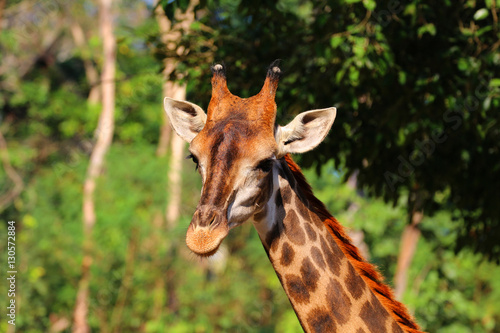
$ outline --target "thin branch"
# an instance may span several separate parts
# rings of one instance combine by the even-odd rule
[[[412,212],[410,224],[406,226],[401,237],[400,249],[398,259],[395,276],[394,277],[395,293],[396,299],[401,300],[407,286],[408,274],[413,258],[417,249],[417,245],[421,234],[419,226],[423,218],[423,213],[420,209]]]
[[[357,33],[359,29],[359,31],[363,30],[367,24],[371,16],[372,13],[369,9],[366,13],[365,18],[355,27],[350,31],[346,31],[335,33],[329,36],[332,37],[339,37],[348,36],[352,34],[353,33]]]
[[[74,318],[73,333],[87,333],[91,331],[88,323],[89,293],[89,286],[91,278],[90,273],[90,268],[93,258],[93,246],[92,231],[96,221],[94,194],[96,186],[96,181],[103,169],[104,158],[111,144],[114,130],[115,88],[114,80],[116,69],[116,41],[113,31],[112,0],[100,0],[100,24],[103,41],[103,59],[102,82],[102,111],[99,120],[97,135],[97,142],[91,154],[86,177],[83,188],[83,227],[84,231],[82,273],[77,293],[77,298],[74,311]]]
[[[0,32],[1,32],[3,24],[3,17],[4,9],[6,4],[6,0],[0,0]]]
[[[70,25],[70,29],[75,43],[77,47],[81,50],[84,67],[88,82],[89,82],[90,90],[88,100],[91,104],[95,104],[99,102],[100,98],[100,88],[98,83],[99,79],[99,74],[97,70],[93,64],[88,50],[88,44],[86,40],[84,32],[81,26],[77,21],[78,20],[72,19]]]
[[[16,199],[21,193],[24,188],[24,184],[21,177],[15,170],[11,165],[6,141],[3,135],[0,130],[0,159],[1,157],[3,167],[9,179],[11,179],[14,184],[13,188],[9,190],[4,194],[0,198],[0,211],[2,211]]]
[[[171,34],[171,23],[166,16],[163,9],[159,4],[159,0],[154,11],[155,17],[159,27],[160,35],[161,42],[167,47],[170,39],[174,37]],[[165,156],[167,152],[170,138],[171,136],[171,127],[166,116],[165,112],[162,112],[162,119],[163,119],[156,155],[160,157]],[[164,64],[163,75],[165,81],[163,85],[163,97],[167,96],[169,93],[167,84],[168,78],[171,72],[174,68],[168,58],[163,59]]]
[[[496,11],[496,1],[491,1],[491,10],[493,18],[494,23],[493,26],[495,32],[497,31],[498,27],[498,17]]]

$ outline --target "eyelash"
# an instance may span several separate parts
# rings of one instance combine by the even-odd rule
[[[187,159],[192,159],[192,161],[196,164],[195,169],[196,170],[198,170],[199,165],[199,161],[198,160],[193,154],[189,154],[186,158]]]
[[[256,169],[259,169],[263,171],[264,172],[268,172],[272,169],[273,163],[273,159],[269,158],[262,161],[257,165]]]

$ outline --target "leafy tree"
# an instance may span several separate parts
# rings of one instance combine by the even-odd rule
[[[200,19],[198,32],[180,41],[191,45],[191,53],[181,59],[191,74],[188,78],[197,93],[191,98],[204,103],[209,100],[208,66],[199,65],[199,53],[209,51],[199,41],[210,37],[215,40],[214,58],[230,63],[229,84],[234,93],[246,96],[256,93],[260,87],[264,65],[276,58],[283,58],[285,73],[277,97],[281,118],[288,118],[304,109],[336,105],[339,109],[336,124],[325,143],[302,158],[302,165],[319,167],[333,158],[339,168],[347,168],[346,177],[359,169],[358,185],[369,193],[395,203],[404,195],[408,200],[408,212],[423,211],[428,217],[443,209],[449,210],[464,227],[457,231],[457,248],[469,246],[491,258],[498,258],[500,247],[497,239],[500,234],[500,210],[497,204],[496,192],[500,185],[498,110],[500,106],[498,6],[495,1],[469,1],[439,4],[429,1],[319,1],[242,1],[236,2],[213,2],[206,5],[210,13]]]
[[[478,224],[461,216],[462,200],[478,196],[468,203],[495,201],[493,190],[498,177],[497,141],[498,79],[498,2],[487,1],[435,4],[429,2],[317,1],[225,1],[200,3],[196,20],[180,41],[187,52],[176,56],[181,61],[174,72],[185,73],[189,99],[206,106],[210,96],[210,66],[214,60],[227,62],[230,88],[244,97],[259,91],[267,65],[276,58],[282,58],[285,71],[277,99],[281,124],[302,110],[336,104],[340,111],[329,141],[317,154],[303,156],[300,164],[321,167],[321,177],[306,169],[307,176],[319,196],[345,225],[364,230],[372,261],[380,267],[385,276],[392,276],[400,235],[406,224],[407,204],[419,183],[430,213],[419,227],[423,235],[408,276],[412,282],[403,298],[427,331],[492,333],[499,331],[500,287],[498,266],[466,248],[456,255],[453,250],[458,235],[465,232],[464,225],[484,226],[491,235],[471,234],[486,241],[494,237],[496,222]],[[220,261],[199,261],[186,251],[183,239],[199,194],[200,183],[190,161],[183,161],[181,220],[176,227],[168,232],[160,220],[169,195],[166,172],[170,159],[155,156],[161,124],[162,48],[152,10],[142,2],[123,1],[117,23],[117,80],[116,131],[96,192],[95,258],[89,290],[89,325],[93,331],[140,332],[301,332],[299,325],[287,299],[251,225],[246,223],[223,243],[228,254],[221,253]],[[81,190],[101,106],[87,103],[92,85],[85,62],[101,67],[101,42],[97,36],[93,2],[74,2],[17,0],[5,2],[0,33],[0,130],[5,138],[1,145],[0,198],[13,197],[0,207],[2,221],[16,220],[19,313],[16,329],[23,332],[70,331],[82,257]],[[432,138],[432,128],[445,129],[446,141],[436,144],[433,152],[407,177],[399,173],[400,155],[410,163],[411,153],[419,148],[413,139]],[[341,181],[357,168],[366,190],[374,191],[373,178],[380,178],[380,192],[390,199],[400,196],[394,208],[371,196],[362,197]],[[75,18],[86,33],[87,52],[77,45],[70,25]],[[393,181],[394,193],[384,175],[387,170],[405,181]],[[0,331],[12,332],[5,319],[0,322]],[[0,239],[7,240],[5,222],[0,229]],[[7,293],[0,293],[0,304],[7,304]],[[467,189],[476,191],[453,201]],[[6,242],[0,242],[0,252],[6,253]],[[431,187],[445,189],[428,195]],[[1,256],[0,267],[6,267],[6,257]],[[496,208],[487,204],[491,217]],[[480,193],[479,181],[486,180]],[[361,207],[354,214],[351,205]]]
[[[418,248],[409,272],[409,279],[411,283],[405,293],[404,298],[420,324],[428,332],[494,332],[498,330],[500,315],[496,310],[500,301],[500,292],[498,280],[494,276],[500,273],[500,267],[495,263],[484,260],[483,255],[473,253],[471,249],[465,248],[457,254],[453,250],[457,231],[462,226],[452,220],[449,212],[443,210],[430,217],[420,226],[424,236],[419,240]],[[328,205],[332,211],[337,213],[337,218],[349,227],[364,230],[364,239],[370,250],[371,258],[388,277],[394,272],[397,254],[394,250],[398,248],[401,233],[406,226],[404,219],[406,212],[406,198],[401,198],[396,206],[387,205],[380,199],[361,197],[347,184],[342,183],[340,174],[334,169],[333,161],[328,161],[322,168],[322,175],[318,176],[311,169],[305,172],[319,198]],[[347,209],[353,205],[357,206],[357,210]]]

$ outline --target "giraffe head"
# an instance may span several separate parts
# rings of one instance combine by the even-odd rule
[[[269,68],[263,87],[257,95],[249,98],[241,98],[231,94],[227,87],[225,71],[223,66],[219,64],[212,67],[212,96],[206,113],[198,106],[189,102],[164,98],[164,108],[176,133],[190,144],[189,150],[202,178],[203,186],[200,200],[187,232],[186,243],[193,252],[201,256],[209,256],[215,253],[228,232],[261,211],[270,197],[273,186],[272,172],[274,163],[289,153],[302,153],[314,148],[324,139],[333,123],[336,113],[335,108],[308,111],[300,114],[289,124],[283,127],[275,125],[276,111],[275,95],[281,71],[275,61]]]

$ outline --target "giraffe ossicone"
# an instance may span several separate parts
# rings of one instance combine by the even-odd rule
[[[199,256],[212,256],[230,231],[251,218],[267,254],[305,332],[421,332],[404,306],[394,299],[392,292],[372,265],[364,260],[341,226],[314,195],[299,168],[289,156],[293,153],[302,153],[313,149],[323,141],[335,120],[336,111],[334,107],[303,112],[285,126],[275,125],[276,111],[275,95],[281,73],[278,62],[274,61],[269,68],[264,85],[258,94],[249,98],[241,98],[232,94],[227,87],[224,67],[218,63],[212,67],[212,95],[206,114],[203,109],[193,103],[165,98],[164,107],[174,131],[190,144],[189,150],[202,178],[202,194],[186,235],[186,245]]]

